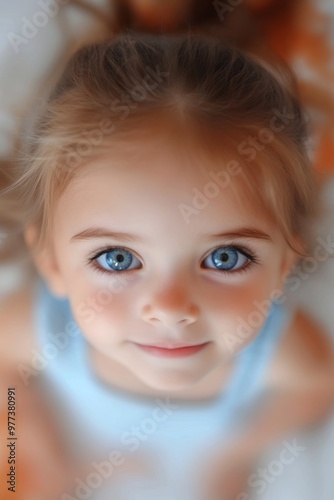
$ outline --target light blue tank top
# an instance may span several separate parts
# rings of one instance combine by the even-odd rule
[[[277,346],[293,315],[293,311],[272,302],[267,319],[259,335],[236,355],[236,362],[227,387],[215,398],[205,401],[184,402],[163,396],[156,398],[137,396],[112,388],[95,377],[89,366],[87,345],[74,320],[68,301],[55,298],[43,283],[39,283],[36,291],[35,312],[39,346],[38,351],[43,367],[39,374],[39,382],[55,414],[68,447],[68,453],[74,457],[84,457],[92,467],[91,481],[86,490],[90,489],[90,499],[99,500],[197,500],[201,486],[195,482],[201,462],[208,453],[236,433],[258,405],[264,389],[265,374]],[[103,476],[103,469],[99,469],[95,464],[111,460],[111,453],[118,450],[120,458],[150,456],[154,465],[149,476],[138,476],[125,472],[123,480]],[[64,496],[61,500],[69,500],[77,497],[73,491]],[[87,477],[81,479],[85,482]]]

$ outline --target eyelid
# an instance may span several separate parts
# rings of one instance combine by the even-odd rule
[[[243,244],[235,243],[230,243],[228,244],[223,244],[217,245],[212,249],[210,251],[204,258],[204,260],[213,253],[217,250],[221,248],[230,248],[244,254],[246,257],[253,261],[257,262],[258,260],[255,254],[250,248],[246,248]]]
[[[201,267],[207,271],[216,275],[220,277],[226,277],[231,278],[239,275],[250,270],[253,266],[261,262],[252,250],[241,245],[235,242],[235,243],[226,244],[222,244],[218,245],[206,255],[202,261]],[[221,269],[206,267],[203,266],[203,262],[212,254],[217,250],[223,248],[230,248],[244,255],[249,261],[241,267],[236,269],[226,270]]]
[[[202,259],[202,262],[208,258],[212,253],[221,248],[231,248],[241,253],[249,259],[249,262],[241,268],[235,270],[225,271],[221,269],[209,268],[203,268],[221,274],[237,274],[247,270],[251,265],[260,263],[260,261],[252,250],[237,242],[217,245]],[[124,246],[110,245],[106,245],[106,246],[88,256],[87,263],[92,266],[93,266],[96,271],[103,273],[111,274],[130,273],[136,271],[142,268],[136,268],[119,271],[111,270],[113,269],[107,270],[102,268],[97,264],[94,261],[102,255],[116,249],[124,250],[132,254],[143,264],[142,260],[138,257],[134,251]]]
[[[92,253],[87,259],[91,261],[96,259],[102,255],[106,253],[110,252],[114,250],[123,250],[128,252],[134,255],[137,259],[141,261],[141,260],[136,253],[132,250],[124,246],[111,245],[107,245],[99,250]]]
[[[95,252],[88,257],[86,262],[90,266],[96,271],[102,274],[114,275],[125,273],[131,273],[137,271],[142,268],[135,268],[127,269],[120,271],[109,269],[108,270],[104,268],[99,264],[95,261],[104,254],[105,254],[114,250],[123,250],[133,254],[135,258],[139,261],[142,267],[142,262],[140,258],[136,254],[134,251],[127,248],[123,246],[116,246],[108,245]]]

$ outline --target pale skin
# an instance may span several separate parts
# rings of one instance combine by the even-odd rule
[[[196,154],[172,138],[157,134],[147,145],[139,140],[129,152],[117,146],[88,163],[63,194],[55,208],[50,246],[35,251],[37,228],[29,225],[25,234],[36,268],[55,295],[69,299],[77,323],[90,344],[92,368],[99,377],[112,386],[134,393],[152,396],[168,394],[171,398],[205,400],[218,394],[228,382],[234,354],[257,335],[261,327],[253,328],[249,337],[231,347],[225,335],[237,335],[240,317],[246,321],[254,309],[254,301],[262,302],[275,290],[283,289],[284,280],[297,258],[275,225],[248,202],[239,203],[233,194],[239,186],[231,175],[231,183],[186,223],[179,209],[180,203],[190,203],[194,188],[201,190],[210,179],[207,171],[222,169],[222,162],[207,161],[204,168]],[[284,335],[266,377],[266,389],[276,397],[255,417],[245,432],[229,451],[229,457],[213,454],[209,471],[220,471],[217,475],[202,471],[218,500],[220,487],[232,498],[243,489],[250,467],[262,451],[289,433],[315,424],[329,412],[333,401],[333,357],[331,345],[321,328],[302,311],[298,311]],[[4,372],[11,375],[19,362],[30,362],[30,352],[36,343],[31,310],[31,292],[29,287],[5,300],[0,311],[2,330],[0,350],[3,354]],[[137,343],[153,345],[165,341],[197,344],[208,342],[207,348],[188,358],[167,359],[157,358],[139,348]],[[112,274],[107,257],[115,247],[125,249],[127,258],[131,255],[131,269]],[[234,268],[226,271],[214,267],[213,252],[218,248],[233,248]],[[223,463],[235,463],[237,481],[221,474]],[[139,236],[137,241],[130,241],[123,236],[113,237],[110,232],[121,232]],[[109,290],[112,300],[101,302],[101,290]],[[256,259],[251,265],[249,255]],[[8,342],[9,331],[13,340]]]

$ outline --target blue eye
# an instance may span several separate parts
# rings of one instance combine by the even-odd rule
[[[122,248],[113,248],[100,254],[95,260],[99,265],[102,268],[108,271],[120,272],[140,267],[141,263],[131,252]]]
[[[204,261],[204,263],[207,267],[219,270],[226,271],[235,271],[245,267],[251,260],[251,258],[245,255],[242,251],[237,249],[233,247],[219,247],[208,256]]]

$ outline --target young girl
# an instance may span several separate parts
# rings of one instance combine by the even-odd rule
[[[315,186],[305,149],[305,127],[298,101],[283,81],[250,56],[206,37],[182,36],[159,37],[126,35],[82,49],[73,57],[44,109],[33,136],[26,141],[21,175],[2,200],[21,230],[39,276],[32,285],[6,299],[1,306],[3,387],[16,386],[23,455],[31,470],[29,486],[19,483],[19,498],[105,499],[247,499],[252,483],[249,474],[254,461],[269,446],[318,421],[330,410],[333,395],[331,347],[321,329],[303,312],[289,307],[284,287],[292,281],[288,276],[300,257],[309,252],[303,233],[315,213]],[[42,428],[53,419],[50,435]]]

